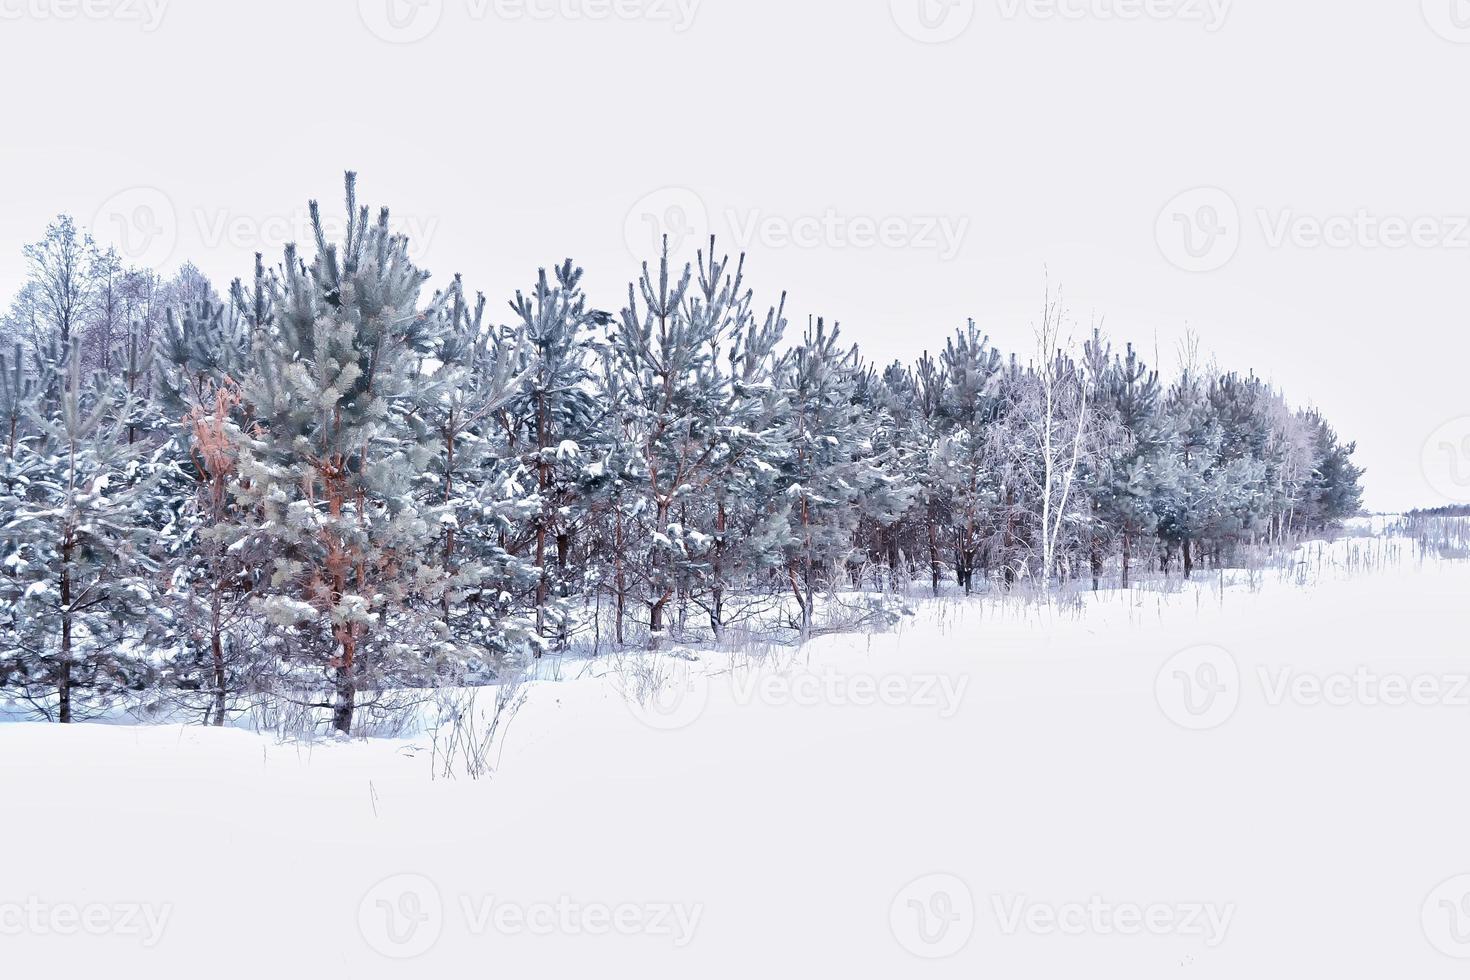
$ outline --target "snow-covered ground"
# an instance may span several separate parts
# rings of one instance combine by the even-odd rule
[[[544,977],[1462,977],[1470,951],[1470,737],[1470,563],[1423,558],[1407,540],[1361,537],[1308,548],[1293,571],[1203,573],[1185,589],[1114,591],[1045,606],[993,599],[925,601],[890,635],[822,637],[800,650],[735,656],[671,653],[562,665],[562,680],[531,683],[497,750],[493,779],[432,779],[432,737],[300,745],[239,731],[181,727],[0,725],[0,972],[7,976],[193,978]]]

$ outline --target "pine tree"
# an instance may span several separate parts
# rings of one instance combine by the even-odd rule
[[[952,543],[957,581],[967,594],[972,593],[977,565],[985,563],[984,554],[992,534],[991,519],[999,493],[989,433],[1002,408],[1003,359],[971,321],[949,341],[940,357],[946,382],[941,398],[941,410],[947,429],[936,453],[944,474],[943,491],[949,503],[950,522],[949,537]]]
[[[1130,343],[1120,359],[1097,333],[1087,347],[1096,391],[1094,402],[1106,435],[1098,453],[1097,478],[1091,492],[1098,529],[1107,546],[1116,548],[1121,558],[1121,585],[1129,586],[1133,555],[1141,540],[1151,540],[1157,530],[1162,456],[1169,448],[1160,409],[1160,386],[1157,372],[1148,369]],[[1095,589],[1100,572],[1098,555],[1094,550],[1092,560]]]
[[[759,322],[752,311],[752,294],[743,288],[743,258],[733,277],[724,275],[729,263],[700,263],[699,288],[702,308],[719,323],[713,335],[715,402],[711,408],[720,438],[711,464],[702,516],[709,532],[695,542],[707,565],[707,593],[696,600],[704,607],[717,641],[731,621],[730,596],[741,588],[758,595],[761,580],[783,564],[785,550],[792,542],[788,503],[780,493],[781,465],[791,456],[784,425],[789,408],[779,384],[781,361],[776,352],[786,330],[785,297]],[[728,361],[720,370],[720,343],[729,342]]]
[[[153,598],[144,501],[151,488],[141,472],[139,452],[127,442],[126,431],[137,406],[113,380],[82,372],[80,344],[76,338],[64,354],[38,359],[38,382],[25,402],[32,425],[15,440],[7,461],[3,535],[5,577],[0,578],[0,618],[10,624],[8,648],[0,651],[0,679],[49,719],[67,724],[107,705],[113,694],[140,686],[148,668],[136,645]]]
[[[537,284],[528,295],[519,291],[510,305],[517,318],[516,329],[525,340],[523,361],[526,383],[505,414],[512,419],[512,439],[526,447],[523,456],[535,476],[538,510],[533,520],[536,579],[535,607],[538,636],[547,634],[548,612],[558,638],[565,643],[570,627],[570,556],[578,526],[573,505],[582,489],[583,445],[591,441],[594,421],[600,413],[592,390],[589,359],[594,352],[595,330],[611,323],[611,315],[589,307],[581,282],[584,273],[568,259],[554,270],[554,284],[544,268],[539,271]],[[548,562],[548,543],[556,549],[555,568]],[[553,588],[558,595],[554,608],[551,601]]]
[[[4,353],[0,353],[0,427],[3,427],[4,449],[6,461],[13,461],[16,457],[23,426],[27,423],[37,389],[37,383],[25,367],[25,359],[22,344],[16,343],[8,362]]]
[[[840,330],[835,324],[829,332],[823,319],[811,324],[784,369],[784,386],[790,409],[787,438],[791,456],[785,468],[792,529],[795,539],[787,574],[800,611],[800,629],[805,636],[813,628],[815,589],[824,575],[829,584],[835,584],[856,552],[855,535],[864,515],[886,523],[896,522],[910,502],[910,494],[882,469],[886,461],[875,456],[872,421],[854,399],[855,380],[862,368],[856,347],[844,350],[838,346]]]
[[[1168,573],[1175,548],[1179,549],[1185,578],[1192,574],[1194,542],[1217,526],[1224,501],[1222,495],[1225,489],[1218,464],[1222,435],[1218,420],[1211,414],[1205,378],[1197,370],[1192,350],[1186,354],[1181,375],[1171,389],[1165,408],[1169,433],[1169,452],[1164,458],[1166,465],[1161,475],[1158,533],[1161,547],[1160,567]]]
[[[457,278],[448,304],[443,307],[444,329],[430,387],[436,397],[423,409],[437,437],[439,450],[430,463],[438,480],[426,503],[441,508],[439,519],[444,587],[440,600],[440,617],[454,643],[471,655],[463,664],[472,676],[494,676],[525,650],[540,652],[542,641],[533,621],[526,617],[524,596],[540,576],[534,566],[520,555],[519,540],[542,507],[514,445],[516,427],[504,421],[513,403],[522,398],[531,369],[525,367],[526,342],[521,332],[491,329],[484,322],[485,298],[479,295],[472,308],[465,300],[461,283]]]
[[[675,505],[699,483],[709,479],[711,461],[718,444],[717,426],[712,414],[711,354],[716,324],[706,311],[685,302],[694,274],[689,264],[676,276],[671,270],[666,239],[655,276],[646,262],[638,284],[629,286],[629,299],[611,336],[611,348],[618,374],[616,399],[623,413],[615,424],[627,451],[623,452],[630,492],[620,492],[620,514],[637,529],[641,555],[631,556],[619,573],[635,575],[649,611],[650,642],[657,644],[666,631],[669,604],[694,571],[683,525],[674,520]],[[626,546],[627,532],[619,531],[619,537]]]
[[[447,576],[433,551],[444,506],[423,504],[442,445],[424,417],[438,395],[428,363],[440,354],[445,293],[424,309],[418,299],[428,275],[409,260],[407,240],[390,232],[386,208],[374,224],[356,202],[354,175],[347,175],[347,238],[340,244],[327,243],[316,201],[309,207],[318,252],[310,267],[288,246],[280,273],[269,281],[271,322],[255,336],[251,370],[242,382],[242,394],[252,413],[252,429],[237,432],[237,465],[230,487],[238,506],[259,515],[241,529],[249,548],[263,548],[272,555],[268,576],[258,587],[262,610],[273,623],[290,632],[289,660],[325,674],[331,688],[332,727],[350,733],[360,695],[428,676],[464,657],[439,615]]]
[[[237,474],[237,432],[249,425],[236,378],[245,367],[249,343],[245,322],[262,323],[263,313],[249,320],[236,311],[206,298],[181,311],[169,310],[155,350],[155,373],[158,380],[157,415],[166,440],[158,469],[159,486],[174,504],[169,519],[157,523],[172,572],[157,620],[158,642],[169,650],[164,680],[168,693],[188,704],[200,699],[206,717],[214,726],[224,725],[231,699],[256,682],[259,659],[248,598],[259,581],[259,569],[268,555],[236,532],[240,523],[250,519],[230,491]],[[237,287],[234,303],[242,303],[246,295]],[[257,259],[257,285],[264,276]]]
[[[1305,420],[1315,431],[1315,454],[1312,475],[1305,488],[1306,506],[1310,526],[1319,529],[1340,525],[1342,521],[1360,514],[1362,503],[1361,479],[1365,471],[1350,461],[1356,450],[1356,443],[1342,443],[1333,427],[1316,411],[1305,412]]]

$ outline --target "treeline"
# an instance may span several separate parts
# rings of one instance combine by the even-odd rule
[[[1470,504],[1462,504],[1458,505],[1446,505],[1432,508],[1416,509],[1410,511],[1405,516],[1409,518],[1432,517],[1448,518],[1465,517],[1470,517]]]
[[[504,323],[458,281],[425,300],[426,278],[387,219],[358,206],[348,175],[346,240],[328,243],[313,202],[314,256],[288,248],[280,266],[257,265],[222,298],[206,288],[174,299],[165,318],[113,317],[100,280],[45,257],[93,247],[64,221],[28,253],[33,275],[11,317],[0,391],[5,437],[0,493],[0,688],[10,700],[58,721],[75,721],[122,701],[139,710],[188,709],[214,725],[262,691],[328,713],[339,732],[404,689],[488,681],[525,658],[578,643],[624,645],[721,635],[761,610],[780,609],[794,636],[812,631],[823,594],[901,591],[917,580],[937,592],[1131,582],[1142,565],[1184,575],[1246,543],[1287,541],[1358,512],[1360,469],[1321,415],[1293,408],[1261,379],[1205,368],[1189,350],[1167,386],[1131,346],[1116,351],[1097,330],[1075,351],[1063,337],[1063,311],[1047,301],[1031,358],[1003,355],[971,324],[913,365],[872,366],[820,319],[791,337],[784,298],[758,308],[741,260],[701,251],[690,265],[654,256],[616,314],[594,308],[571,261],[546,271],[512,300]]]

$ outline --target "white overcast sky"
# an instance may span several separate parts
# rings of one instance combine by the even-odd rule
[[[4,120],[0,162],[0,292],[11,296],[24,273],[20,247],[65,210],[140,260],[171,267],[188,257],[220,283],[249,272],[252,252],[299,236],[309,196],[337,214],[342,170],[358,169],[365,202],[389,205],[416,236],[416,254],[441,282],[457,270],[498,309],[539,267],[572,255],[599,304],[616,310],[636,269],[632,252],[661,220],[674,231],[713,229],[732,252],[747,244],[749,277],[762,305],[787,290],[794,329],[814,313],[836,319],[873,360],[910,359],[973,316],[1003,349],[1027,351],[1046,282],[1062,287],[1080,336],[1096,316],[1116,341],[1131,340],[1173,365],[1177,340],[1191,327],[1222,365],[1270,377],[1299,402],[1314,402],[1360,450],[1372,508],[1433,504],[1461,472],[1426,472],[1425,460],[1468,431],[1470,242],[1465,96],[1470,90],[1470,3],[1459,0],[519,0],[0,0],[0,71]]]

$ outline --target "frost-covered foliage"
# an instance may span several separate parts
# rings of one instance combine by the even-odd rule
[[[395,682],[457,675],[472,658],[438,610],[459,597],[453,571],[466,578],[470,571],[448,567],[435,549],[454,517],[453,500],[436,500],[434,471],[446,448],[430,417],[467,370],[461,349],[445,350],[452,321],[444,316],[447,293],[422,306],[419,297],[428,275],[409,260],[407,240],[390,232],[386,208],[375,221],[356,203],[354,181],[348,178],[346,241],[327,242],[315,201],[311,209],[318,253],[309,266],[288,246],[280,272],[257,285],[268,297],[264,319],[256,325],[239,394],[250,411],[249,425],[224,427],[236,453],[228,490],[233,499],[235,543],[262,552],[266,561],[253,590],[262,614],[281,637],[287,663],[322,669],[331,676],[333,727],[350,732],[360,690],[375,691]]]
[[[373,220],[348,177],[346,238],[329,242],[315,204],[313,255],[288,248],[279,266],[258,257],[253,277],[221,297],[189,266],[172,282],[107,261],[70,224],[59,221],[33,250],[33,277],[4,323],[18,349],[1,370],[0,685],[60,720],[126,691],[142,706],[179,705],[218,725],[262,693],[326,715],[344,733],[409,690],[489,680],[551,649],[723,636],[758,617],[801,637],[819,629],[820,596],[857,591],[864,622],[886,615],[877,594],[950,580],[967,592],[1106,578],[1126,586],[1145,568],[1186,575],[1248,543],[1280,543],[1336,524],[1359,510],[1361,470],[1320,413],[1295,410],[1265,381],[1204,366],[1189,347],[1169,384],[1129,346],[1117,352],[1099,330],[1074,350],[1060,303],[1048,294],[1027,356],[1002,354],[972,322],[912,365],[871,366],[823,319],[788,337],[786,296],[758,306],[743,263],[707,246],[684,264],[665,247],[645,265],[616,314],[597,309],[571,260],[543,269],[497,323],[457,278],[426,300],[428,278],[383,211]]]
[[[13,367],[7,374],[5,401],[13,408],[19,402],[24,417],[8,441],[0,490],[0,531],[3,535],[0,582],[0,684],[49,718],[69,723],[106,704],[117,694],[142,688],[147,672],[138,641],[156,592],[146,504],[153,484],[145,464],[146,443],[130,443],[129,433],[138,405],[116,380],[81,370],[80,344],[74,340],[69,347],[37,360],[31,382]]]

